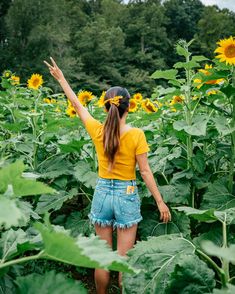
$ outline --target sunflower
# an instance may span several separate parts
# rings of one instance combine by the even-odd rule
[[[53,104],[57,102],[56,99],[50,98],[44,98],[43,100],[44,102],[49,104]]]
[[[33,74],[29,80],[28,78],[28,88],[36,89],[37,90],[43,83],[42,75],[37,74]]]
[[[5,70],[3,73],[3,77],[5,78],[9,78],[12,74],[13,73],[9,70]]]
[[[173,96],[173,98],[169,104],[171,106],[172,106],[177,103],[180,103],[185,99],[183,95],[179,95],[181,96]]]
[[[134,99],[138,102],[141,102],[143,99],[143,97],[141,93],[137,93],[133,95],[132,99]]]
[[[208,71],[208,69],[212,69],[214,67],[211,65],[206,64],[204,68],[205,69],[199,69],[199,71],[208,76],[211,75],[210,71]],[[222,82],[223,81],[225,80],[223,79],[217,79],[215,80],[211,80],[204,82],[207,84],[218,84]]]
[[[217,93],[219,92],[216,90],[211,90],[207,92],[208,97],[210,95],[218,94]]]
[[[142,108],[148,113],[157,112],[158,110],[157,106],[156,108],[155,105],[149,100],[151,99],[147,98],[143,100],[141,104]]]
[[[138,105],[136,100],[134,99],[130,99],[129,103],[130,101],[129,108],[129,112],[136,112],[138,108]]]
[[[197,78],[193,80],[194,85],[199,89],[201,88],[203,84],[201,79],[200,79]]]
[[[75,107],[68,107],[66,110],[66,114],[70,116],[71,117],[75,117],[76,116],[76,112],[74,108]]]
[[[103,91],[102,94],[96,104],[98,107],[103,107],[104,105],[104,99],[106,92],[107,91]]]
[[[79,100],[84,107],[89,101],[91,101],[94,96],[93,96],[92,92],[86,91],[80,91],[77,95]]]
[[[9,78],[11,79],[11,83],[12,85],[16,85],[20,83],[20,77],[18,76],[13,75]]]
[[[220,59],[220,62],[226,62],[226,64],[235,65],[235,38],[231,36],[229,37],[231,38],[221,40],[218,42],[216,43],[221,47],[217,47],[215,51],[213,52],[217,53],[219,54],[215,57]]]
[[[50,98],[43,98],[43,102],[50,104],[51,102]]]
[[[61,112],[61,110],[58,106],[55,108],[55,112]]]
[[[207,76],[210,76],[211,74],[211,72],[207,70],[210,69],[211,69],[214,67],[211,65],[206,64],[204,68],[205,69],[199,69],[198,71],[202,73]],[[225,81],[224,80],[222,77],[222,79],[210,80],[206,81],[205,84],[219,84]],[[193,81],[195,85],[199,90],[202,87],[203,83],[201,79],[197,78]]]

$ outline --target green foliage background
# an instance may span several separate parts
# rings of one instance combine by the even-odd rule
[[[36,72],[43,74],[50,86],[58,87],[54,82],[43,63],[44,59],[48,60],[49,56],[53,56],[63,70],[65,75],[70,81],[75,90],[82,88],[89,89],[96,94],[112,85],[121,85],[134,92],[141,91],[147,95],[151,95],[151,89],[154,84],[148,75],[157,69],[168,69],[176,62],[177,58],[174,48],[175,41],[182,38],[188,41],[195,37],[195,41],[191,49],[194,54],[203,54],[212,59],[216,43],[219,39],[235,34],[235,13],[226,9],[220,9],[216,6],[205,7],[199,0],[170,0],[166,1],[154,0],[139,1],[133,0],[127,4],[123,1],[117,0],[43,0],[39,1],[19,0],[2,0],[0,4],[0,72],[8,68],[22,77],[22,82],[26,82],[27,77]]]
[[[214,59],[214,50],[219,39],[234,35],[234,13],[226,9],[221,10],[216,7],[206,7],[198,0],[173,0],[161,2],[156,0],[123,2],[114,0],[90,1],[80,0],[37,1],[15,0],[1,1],[0,52],[0,70],[9,69],[21,78],[21,84],[13,85],[8,77],[1,76],[0,105],[0,290],[4,293],[36,293],[47,288],[52,293],[86,293],[91,284],[86,282],[91,273],[87,268],[103,268],[115,271],[123,271],[123,290],[125,294],[154,293],[160,294],[189,293],[235,293],[235,197],[234,174],[235,152],[235,68]],[[75,91],[81,89],[92,90],[97,96],[88,105],[89,112],[102,122],[106,115],[95,103],[102,90],[115,83],[124,86],[134,92],[138,91],[163,104],[156,113],[147,113],[142,110],[128,115],[127,122],[144,130],[151,150],[148,157],[151,168],[164,200],[171,207],[172,221],[167,224],[160,222],[155,203],[137,169],[137,181],[141,202],[141,211],[144,218],[138,228],[137,244],[128,253],[128,260],[119,256],[109,248],[105,242],[96,237],[87,217],[90,207],[97,177],[97,163],[94,145],[78,117],[70,118],[66,115],[65,97],[49,75],[42,61],[53,55]],[[42,73],[45,83],[37,90],[28,89],[24,84],[33,72]],[[174,96],[184,95],[184,100],[174,105],[175,112],[168,105]],[[206,63],[214,64],[206,76],[198,71]],[[44,103],[44,97],[55,98],[56,104]],[[195,78],[201,79],[203,85],[199,88],[193,82]],[[223,79],[222,83],[206,83],[215,79]],[[111,284],[112,293],[118,293],[118,288]],[[61,113],[55,110],[56,105],[60,105]],[[212,96],[207,93],[212,90],[216,92]]]

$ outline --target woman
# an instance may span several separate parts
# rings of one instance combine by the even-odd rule
[[[136,237],[137,225],[142,219],[140,212],[140,201],[137,189],[136,182],[135,166],[137,161],[141,175],[151,193],[155,199],[157,205],[160,212],[160,218],[163,222],[167,222],[171,220],[171,215],[159,192],[147,160],[147,153],[149,149],[144,133],[141,129],[129,127],[126,123],[126,118],[128,114],[130,95],[126,89],[119,87],[112,87],[106,93],[104,99],[105,110],[108,114],[104,125],[92,117],[86,108],[81,104],[76,95],[72,90],[52,57],[51,58],[52,65],[44,61],[49,68],[51,75],[58,81],[77,112],[94,143],[96,148],[98,158],[99,168],[98,177],[89,215],[90,220],[95,226],[96,233],[101,239],[105,239],[112,248],[112,230],[117,227],[117,250],[120,255],[126,255],[126,252],[133,247]],[[106,293],[109,281],[109,272],[102,269],[95,269],[95,281],[98,294]],[[121,273],[119,273],[119,285],[121,289]]]

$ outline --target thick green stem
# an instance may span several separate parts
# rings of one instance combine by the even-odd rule
[[[186,121],[188,126],[192,125],[192,121],[191,106],[191,78],[190,69],[186,69],[186,73],[187,87],[185,92],[186,100],[186,106],[187,104],[186,110],[186,114],[185,112],[186,117]],[[192,160],[193,152],[192,136],[188,134],[187,135],[187,167],[190,168]],[[186,61],[188,64],[189,60],[189,56],[186,57]]]
[[[233,191],[233,181],[234,173],[235,155],[235,132],[234,130],[231,134],[231,156],[229,172],[229,180],[228,185],[229,191],[232,195]],[[234,128],[235,126],[235,94],[233,94],[231,98],[232,100],[232,115],[231,128]],[[235,89],[235,70],[233,66],[232,75],[232,84]]]
[[[0,269],[16,264],[29,261],[32,260],[38,259],[43,255],[44,251],[40,251],[37,255],[28,256],[20,258],[14,260],[8,261],[4,263],[0,263]]]
[[[223,259],[222,260],[222,267],[224,271],[226,278],[226,280],[227,282],[230,278],[229,273],[229,262],[227,260]],[[223,237],[223,248],[227,248],[227,232],[226,221],[225,219],[222,223]],[[226,213],[225,216],[226,218]]]
[[[186,111],[185,113],[187,125],[190,126],[192,125],[192,114],[191,110],[192,105],[191,100],[191,72],[189,68],[186,68],[186,88],[185,93]],[[193,145],[192,136],[189,134],[187,134],[187,168],[190,168],[192,163],[193,151]],[[191,205],[194,209],[195,204],[194,203],[194,193],[192,190],[191,195]],[[186,60],[187,64],[190,60],[189,59],[189,55],[187,55]]]
[[[228,287],[227,286],[227,282],[226,277],[224,270],[219,267],[211,258],[202,251],[198,249],[196,249],[197,252],[208,261],[208,262],[215,270],[218,274],[221,280],[222,286],[224,288]]]

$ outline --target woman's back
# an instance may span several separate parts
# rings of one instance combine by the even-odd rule
[[[118,150],[115,156],[115,164],[112,170],[112,172],[108,172],[108,158],[104,155],[103,140],[103,124],[94,118],[90,118],[85,121],[85,126],[87,131],[91,137],[94,143],[96,149],[98,160],[99,169],[98,172],[99,177],[110,179],[114,179],[129,180],[136,179],[135,166],[136,168],[136,155],[144,153],[150,150],[145,137],[143,130],[136,128],[132,128],[128,130],[123,132],[120,136],[120,145]]]

